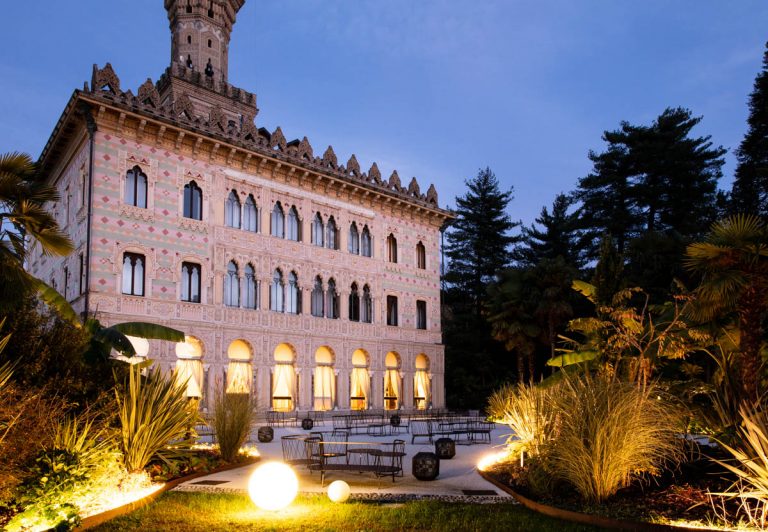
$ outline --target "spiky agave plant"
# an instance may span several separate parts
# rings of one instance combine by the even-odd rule
[[[199,418],[195,405],[190,403],[186,395],[186,386],[176,380],[175,376],[163,374],[157,367],[148,369],[146,376],[142,376],[141,371],[145,364],[134,364],[129,369],[128,378],[123,390],[119,387],[115,390],[121,429],[120,446],[124,457],[125,465],[129,472],[140,471],[172,441],[185,441],[189,428],[195,425]]]

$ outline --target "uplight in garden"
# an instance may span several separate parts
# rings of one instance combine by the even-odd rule
[[[336,480],[328,486],[328,496],[331,501],[335,503],[341,503],[345,502],[349,499],[351,492],[350,486],[344,481],[340,480]]]

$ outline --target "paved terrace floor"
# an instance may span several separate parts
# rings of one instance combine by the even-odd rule
[[[411,473],[412,456],[421,451],[434,451],[434,444],[427,443],[425,438],[417,438],[416,444],[411,444],[411,436],[403,430],[400,435],[374,437],[363,434],[350,436],[348,441],[386,443],[400,438],[406,442],[406,455],[403,460],[403,477],[396,477],[394,484],[391,477],[376,478],[372,473],[340,472],[328,472],[325,477],[324,488],[320,482],[320,475],[317,471],[312,474],[303,466],[294,467],[299,479],[299,492],[304,493],[321,493],[326,491],[329,484],[335,480],[344,480],[351,486],[352,498],[410,499],[415,498],[439,498],[445,500],[469,500],[475,502],[512,502],[512,498],[482,478],[476,470],[476,464],[484,455],[500,451],[510,430],[506,427],[498,425],[491,433],[490,443],[466,445],[457,444],[454,458],[440,461],[440,473],[435,481],[419,481]],[[182,491],[246,492],[249,476],[259,464],[251,465],[194,479],[180,485],[175,489]],[[273,442],[256,444],[262,458],[261,462],[272,460],[282,461],[281,436],[292,434],[309,434],[298,427],[274,428]],[[325,439],[330,439],[331,426],[328,421],[325,426],[315,426],[314,431],[330,431]]]

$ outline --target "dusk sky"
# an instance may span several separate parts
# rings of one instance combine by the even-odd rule
[[[504,188],[515,187],[510,214],[528,225],[560,191],[569,192],[590,169],[588,150],[602,150],[602,130],[617,128],[621,120],[647,125],[667,107],[685,106],[704,119],[693,133],[712,136],[713,143],[729,149],[721,187],[729,190],[735,163],[733,153],[746,131],[747,99],[761,64],[768,33],[768,3],[764,0],[532,0],[528,1],[348,0],[247,0],[237,19],[230,48],[230,83],[256,93],[260,112],[255,121],[272,132],[279,124],[288,139],[308,137],[317,155],[331,143],[342,163],[354,152],[365,171],[376,160],[385,178],[396,168],[404,184],[416,176],[423,190],[435,182],[442,206],[451,206],[480,167],[491,166]],[[0,51],[0,151],[27,151],[37,158],[73,90],[90,80],[92,65],[111,62],[125,89],[135,90],[148,77],[157,80],[170,61],[170,33],[162,0],[44,0],[4,3]]]

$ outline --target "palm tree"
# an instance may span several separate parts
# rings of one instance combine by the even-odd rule
[[[55,188],[48,184],[29,155],[16,152],[0,154],[0,292],[3,296],[0,300],[0,312],[12,309],[25,293],[35,288],[35,279],[23,269],[28,249],[28,238],[36,240],[45,254],[65,256],[73,250],[73,244],[65,233],[61,231],[55,219],[45,208],[45,203],[59,201],[59,195]]]
[[[701,275],[701,283],[695,291],[696,303],[692,308],[692,317],[697,320],[710,321],[718,317],[734,316],[737,320],[740,333],[739,347],[741,380],[746,396],[755,401],[760,397],[759,388],[762,363],[760,351],[763,340],[762,319],[768,310],[768,229],[761,219],[752,215],[735,215],[715,223],[703,242],[694,243],[687,247],[685,265],[688,270]]]
[[[57,311],[61,318],[86,331],[90,338],[89,346],[84,356],[87,361],[93,362],[107,360],[113,349],[124,356],[131,357],[137,353],[128,336],[150,339],[156,339],[177,342],[183,342],[185,338],[184,333],[178,330],[160,325],[146,322],[127,322],[105,327],[96,317],[86,317],[82,322],[75,310],[71,307],[64,297],[55,290],[41,281],[37,281],[38,292],[41,299],[50,307]]]

